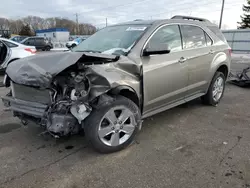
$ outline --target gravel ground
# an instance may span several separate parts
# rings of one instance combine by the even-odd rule
[[[84,136],[75,136],[69,139],[56,140],[48,136],[39,135],[42,130],[33,124],[23,127],[18,119],[12,117],[11,112],[5,110],[1,102],[0,106],[0,187],[11,187],[26,188],[30,187],[41,188],[45,187],[54,188],[90,188],[141,187],[145,188],[150,187],[199,188],[250,188],[250,145],[250,141],[249,88],[240,88],[227,83],[224,98],[217,107],[205,106],[201,104],[200,100],[196,100],[146,119],[143,123],[143,127],[134,144],[120,152],[107,155],[100,155],[87,146]],[[4,88],[0,88],[0,97],[8,91]]]

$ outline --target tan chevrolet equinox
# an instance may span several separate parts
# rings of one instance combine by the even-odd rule
[[[84,130],[87,139],[94,149],[100,152],[106,153],[118,151],[130,145],[141,128],[142,119],[197,98],[201,97],[203,103],[216,106],[222,98],[228,73],[230,69],[231,55],[231,50],[224,37],[217,26],[205,19],[185,16],[176,16],[171,19],[165,20],[152,20],[148,21],[140,20],[109,26],[97,32],[69,51],[51,53],[43,53],[30,57],[18,60],[8,65],[4,81],[5,86],[10,88],[10,92],[1,99],[13,112],[14,116],[20,118],[23,124],[34,122],[42,127],[43,131],[57,138],[77,134]]]

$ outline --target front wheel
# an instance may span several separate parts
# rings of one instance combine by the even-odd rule
[[[120,96],[116,96],[113,101],[104,104],[98,107],[98,109],[94,109],[85,121],[85,127],[84,125],[85,134],[87,138],[90,142],[94,149],[102,153],[109,153],[118,151],[123,149],[130,145],[134,139],[139,129],[140,122],[141,118],[140,111],[136,104],[127,98]]]
[[[225,78],[224,74],[220,72],[216,72],[213,78],[209,88],[206,94],[202,98],[203,103],[206,104],[216,106],[220,101],[223,96],[225,88]]]

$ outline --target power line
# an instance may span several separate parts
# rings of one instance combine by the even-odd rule
[[[185,3],[178,4],[178,6],[175,6],[175,9],[171,9],[166,11],[167,12],[156,13],[158,14],[147,15],[148,18],[149,17],[164,14],[171,12],[173,12],[177,10],[180,11],[186,10],[190,10],[190,8],[194,8],[195,5],[195,7],[209,5],[213,3],[217,3],[219,1],[214,1],[207,3],[203,4],[199,4],[195,3],[191,4],[191,6],[181,9],[177,8],[180,7],[182,7],[183,4],[187,4]],[[140,14],[135,14],[134,17],[144,14],[146,13],[138,13]],[[114,17],[108,17],[111,18],[116,18]],[[142,16],[145,17],[146,17],[146,16]]]
[[[175,9],[171,9],[167,11],[151,15],[146,15],[142,17],[147,17],[149,18],[155,16],[161,15],[163,14],[170,13],[172,16],[173,12],[179,12],[187,10],[194,10],[192,9],[200,6],[202,6],[203,7],[207,5],[212,5],[214,3],[218,3],[218,1],[214,1],[207,3],[203,4],[199,4],[195,3],[191,4],[191,6],[185,8],[179,9],[178,7],[180,6],[176,6]],[[134,17],[135,17],[139,16],[140,18],[140,15],[144,14],[146,13],[139,13],[139,14],[135,14]],[[233,3],[235,4],[231,3],[233,4],[229,4],[233,6],[237,5],[241,5],[241,3]],[[212,10],[207,10],[210,11]],[[228,9],[227,7],[226,9]]]
[[[125,4],[121,4],[117,5],[104,8],[93,10],[81,12],[79,13],[84,13],[99,12],[105,10],[112,9],[120,7],[122,7],[135,4],[141,3],[146,1],[150,1],[148,0],[139,0],[137,1]],[[163,0],[164,4],[167,4],[169,8],[169,5],[173,5],[176,4],[174,0],[174,3],[172,0],[171,3],[167,3],[164,1]],[[178,4],[179,5],[184,5],[188,3],[186,2]],[[207,2],[205,0],[203,1]]]
[[[123,4],[125,3],[113,6],[111,6],[104,8],[94,10],[88,11],[79,12],[82,13],[80,14],[84,13],[99,12],[105,10],[112,9],[120,7],[122,7],[134,4],[141,3],[146,1],[150,1],[148,0],[139,0],[134,2]]]
[[[197,7],[200,6],[212,5],[214,3],[218,3],[218,1],[213,1],[208,3],[202,4],[192,4],[191,6],[183,8],[184,9],[171,9],[165,12],[157,13],[158,14],[149,15],[151,18],[151,16],[155,16],[168,13],[184,11],[185,10],[189,10]],[[231,4],[234,5],[239,5],[238,3],[236,4]],[[178,5],[177,8],[179,7]],[[209,11],[211,11],[210,9]]]
[[[172,12],[174,12],[186,10],[190,10],[191,7],[186,7],[188,8],[180,9],[176,9],[170,11]],[[168,13],[169,11],[168,12],[158,13],[150,16],[152,16],[159,15]],[[202,6],[211,4],[209,3],[205,3],[207,4],[202,4]],[[234,3],[236,4],[230,4],[233,5],[241,5],[238,3]],[[207,10],[206,12],[209,12],[207,11],[211,12],[211,10]],[[231,7],[228,7],[224,9],[228,9]],[[196,5],[195,9],[197,7]]]

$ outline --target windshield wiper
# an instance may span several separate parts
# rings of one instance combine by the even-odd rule
[[[74,52],[86,52],[99,53],[103,53],[101,51],[89,50],[78,50]]]

